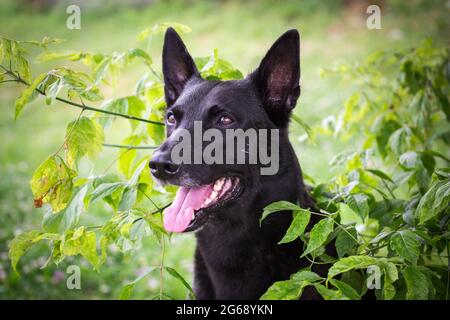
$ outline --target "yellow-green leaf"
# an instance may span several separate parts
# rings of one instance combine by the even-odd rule
[[[30,185],[34,196],[35,206],[40,207],[44,203],[49,203],[51,206],[54,213],[58,212],[65,208],[71,199],[73,184],[73,180],[76,176],[76,172],[69,168],[59,156],[51,156],[38,167],[34,173],[30,182]]]
[[[10,242],[9,247],[9,258],[11,262],[12,267],[15,272],[17,272],[16,268],[18,263],[20,259],[27,250],[31,248],[34,244],[42,240],[46,239],[55,240],[60,236],[58,234],[46,233],[37,230],[33,230],[23,233],[22,233],[17,236]]]
[[[17,119],[21,113],[26,104],[27,104],[32,101],[32,100],[37,94],[36,89],[39,85],[47,76],[48,75],[44,73],[39,75],[34,79],[34,80],[32,84],[30,84],[27,88],[23,90],[20,96],[16,99],[15,104],[15,119]]]
[[[103,129],[94,121],[86,117],[82,117],[77,120],[70,123],[67,128],[66,133],[67,160],[69,165],[72,166],[80,159],[87,154],[92,160],[102,149],[102,144],[104,140],[104,136]]]

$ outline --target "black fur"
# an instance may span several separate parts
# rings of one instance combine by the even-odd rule
[[[176,125],[167,125],[167,140],[154,154],[150,166],[170,165],[169,153],[175,143],[170,136],[177,127],[192,130],[194,120],[202,121],[204,129],[214,127],[217,116],[224,113],[232,117],[234,122],[229,128],[255,128],[280,129],[280,168],[277,174],[272,176],[261,176],[258,165],[182,165],[168,173],[158,172],[157,178],[167,183],[184,186],[191,186],[208,184],[223,176],[235,175],[241,178],[243,191],[239,198],[214,212],[209,212],[207,221],[196,234],[195,272],[194,289],[198,299],[258,299],[273,282],[286,279],[293,273],[311,263],[300,258],[303,246],[300,240],[287,244],[277,245],[292,221],[292,212],[274,213],[259,226],[259,221],[264,207],[274,201],[285,200],[297,203],[305,208],[313,208],[314,204],[305,187],[297,158],[288,138],[288,125],[290,113],[295,106],[300,92],[299,82],[300,76],[299,35],[296,30],[289,30],[277,40],[263,59],[258,69],[241,81],[208,81],[201,78],[192,58],[177,33],[170,27],[166,33],[163,54],[163,65],[167,111],[176,117]],[[314,290],[306,290],[302,298],[310,299],[319,298]],[[324,274],[326,267],[314,271]]]

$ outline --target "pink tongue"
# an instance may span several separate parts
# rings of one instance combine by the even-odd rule
[[[183,232],[189,225],[192,220],[194,214],[194,210],[199,210],[205,198],[209,196],[213,189],[211,184],[204,186],[193,188],[188,188],[182,187],[179,189],[173,202],[164,212],[164,228],[169,232]]]

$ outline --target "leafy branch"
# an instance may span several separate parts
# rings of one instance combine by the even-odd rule
[[[164,123],[157,121],[150,120],[138,117],[132,115],[124,114],[112,111],[102,109],[89,106],[83,103],[82,104],[74,102],[64,98],[59,97],[55,97],[55,100],[57,100],[68,105],[80,108],[84,111],[85,110],[92,111],[96,112],[110,115],[124,118],[130,120],[138,121],[148,123],[155,125],[162,125],[163,127]],[[0,68],[4,70],[6,74],[12,78],[10,82],[16,82],[24,85],[28,87],[31,85],[26,81],[17,73],[17,74],[13,71],[8,69],[4,66],[0,64]],[[38,88],[33,89],[43,96],[47,96],[46,93]]]

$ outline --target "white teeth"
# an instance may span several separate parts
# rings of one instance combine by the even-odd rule
[[[205,208],[206,207],[215,201],[216,201],[219,196],[223,194],[223,192],[224,186],[228,188],[232,180],[224,178],[219,178],[215,183],[213,187],[213,191],[210,193],[209,197],[205,199],[201,206],[201,208]]]
[[[225,179],[223,178],[220,179],[215,182],[214,189],[214,191],[220,191],[223,186],[223,185],[225,181]]]

